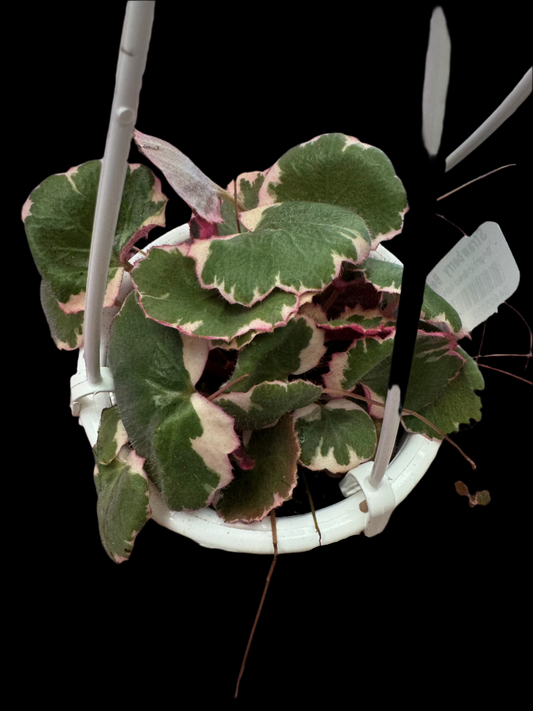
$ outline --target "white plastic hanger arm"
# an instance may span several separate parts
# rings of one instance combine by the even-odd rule
[[[531,67],[514,89],[500,105],[472,135],[466,140],[446,158],[446,172],[459,163],[492,134],[506,119],[510,117],[532,92],[532,82],[533,70]]]
[[[122,197],[127,168],[127,161],[136,120],[143,74],[145,68],[153,21],[155,1],[136,0],[128,2],[126,10],[117,68],[115,90],[97,197],[89,262],[86,295],[87,299],[84,321],[84,347],[88,381],[96,385],[101,383],[102,377],[100,358],[100,348],[102,313],[113,243]]]

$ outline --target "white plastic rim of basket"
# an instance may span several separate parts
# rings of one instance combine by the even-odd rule
[[[167,507],[155,486],[150,481],[150,504],[152,508],[152,518],[160,525],[194,540],[202,546],[234,552],[273,554],[273,543],[270,517],[254,523],[227,523],[212,509],[206,508],[191,512],[174,512]],[[106,355],[110,325],[119,308],[105,309],[102,322],[101,357],[103,380],[100,386],[88,385],[83,347],[80,349],[77,374],[71,379],[71,386],[79,386],[71,405],[73,413],[79,415],[79,422],[84,428],[92,447],[96,442],[102,410],[117,404],[112,387],[112,377],[106,365]],[[405,434],[396,455],[389,464],[386,474],[394,494],[395,506],[402,502],[426,473],[437,454],[441,441],[434,441],[417,434]],[[341,490],[346,497],[344,501],[316,511],[317,522],[320,529],[322,545],[327,545],[364,531],[369,514],[359,508],[365,497],[351,471],[340,482]],[[278,553],[304,552],[320,545],[312,513],[280,517],[276,520]],[[189,225],[185,224],[169,232],[152,242],[145,250],[155,246],[181,243],[189,239]],[[119,297],[120,302],[133,290],[131,278],[125,273]],[[401,262],[380,244],[374,255],[383,260]],[[357,466],[358,474],[372,467],[373,461]],[[138,252],[130,261],[134,263],[143,256]],[[129,448],[125,446],[123,454],[127,454]],[[84,396],[83,386],[89,389]]]

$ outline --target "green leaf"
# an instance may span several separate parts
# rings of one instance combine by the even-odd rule
[[[297,380],[290,383],[278,381],[261,383],[253,386],[249,392],[231,392],[220,395],[215,401],[223,410],[234,418],[236,426],[240,429],[258,429],[266,426],[277,420],[284,414],[303,407],[318,399],[323,391],[320,387],[303,380]]]
[[[132,450],[124,463],[116,459],[107,464],[97,463],[94,473],[95,483],[98,495],[97,510],[99,530],[102,543],[110,558],[117,563],[125,562],[130,557],[135,539],[151,515],[151,508],[149,504],[149,492],[147,476],[143,470],[144,460]]]
[[[99,426],[97,443],[93,449],[96,462],[99,464],[108,464],[117,457],[122,447],[128,443],[129,439],[128,435],[120,418],[117,406],[103,409]]]
[[[184,341],[182,335],[174,329],[169,329],[145,317],[137,301],[137,293],[131,292],[111,325],[108,359],[113,375],[118,406],[121,418],[136,451],[151,463],[153,435],[162,420],[195,391],[184,361]]]
[[[355,138],[338,133],[324,134],[291,149],[266,173],[266,179],[259,193],[259,205],[263,206],[286,201],[324,203],[346,208],[358,214],[365,222],[372,236],[372,250],[382,241],[390,239],[401,231],[407,206],[406,193],[388,158],[381,150],[360,142]]]
[[[158,486],[167,505],[174,511],[195,510],[211,504],[216,490],[229,484],[233,477],[231,464],[227,455],[239,447],[241,443],[234,431],[234,421],[222,409],[199,394],[195,392],[190,398],[183,402],[168,415],[159,426],[153,437],[153,449],[158,471]]]
[[[415,347],[408,388],[404,405],[408,409],[421,413],[421,409],[438,398],[461,369],[465,360],[452,349],[456,343],[440,332],[430,334],[419,330]],[[348,390],[360,382],[365,392],[365,396],[377,401],[384,402],[388,386],[394,337],[393,333],[382,341],[370,338],[362,338],[355,342],[346,352],[334,354],[330,364],[330,372],[323,377],[327,387]],[[370,414],[375,417],[383,417],[383,406],[370,405]]]
[[[263,301],[252,308],[227,303],[216,291],[202,289],[196,278],[194,259],[185,256],[186,246],[180,245],[176,247],[157,247],[150,250],[147,258],[138,261],[131,274],[135,287],[141,296],[142,307],[148,317],[189,335],[221,339],[229,341],[250,331],[269,331],[286,323],[298,309],[299,301],[296,295],[276,290]]]
[[[51,334],[56,346],[60,349],[69,350],[74,350],[80,347],[83,343],[83,334],[84,312],[80,312],[71,314],[66,314],[61,310],[48,282],[44,278],[41,282],[40,293],[41,302]]]
[[[253,469],[238,471],[233,481],[224,489],[218,493],[215,502],[216,511],[228,522],[240,521],[249,522],[262,520],[273,509],[279,506],[290,497],[297,482],[297,465],[300,449],[291,416],[285,416],[273,427],[253,432],[246,448],[247,455],[256,461]]]
[[[386,359],[390,359],[394,344],[394,333],[381,340],[377,338],[367,337],[360,338],[351,345],[347,351],[333,354],[330,363],[330,371],[323,376],[327,388],[340,389],[348,391],[353,389],[359,382],[379,364]]]
[[[210,240],[194,240],[187,254],[197,260],[197,272],[201,285],[207,289],[217,289],[228,302],[252,306],[269,294],[275,287],[300,295],[306,292],[322,290],[339,274],[343,260],[358,263],[366,259],[370,251],[370,235],[362,219],[350,210],[334,205],[306,202],[288,202],[269,207],[261,212],[259,221],[252,232]],[[249,227],[253,223],[244,222]]]
[[[451,305],[434,291],[430,286],[426,284],[424,294],[421,315],[424,320],[436,326],[442,331],[456,334],[458,340],[465,335],[459,315]],[[364,271],[365,277],[378,290],[396,294],[401,293],[401,286],[403,271],[403,266],[369,257],[364,264],[360,265],[360,269]]]
[[[484,380],[474,360],[462,349],[462,348],[456,347],[457,352],[465,361],[463,366],[456,378],[451,381],[441,395],[427,406],[416,411],[421,415],[436,425],[439,429],[447,434],[458,431],[460,424],[469,424],[471,420],[479,421],[481,417],[481,401],[474,391],[484,389]],[[433,439],[442,439],[441,435],[432,428],[414,416],[403,416],[402,421],[406,429],[410,432],[419,433]]]
[[[316,471],[325,469],[333,473],[345,473],[374,456],[376,447],[376,433],[374,423],[367,413],[358,405],[344,398],[332,400],[324,405],[312,404],[293,413],[293,417],[301,448],[300,462],[309,469]]]
[[[24,206],[22,213],[27,237],[36,265],[41,275],[49,284],[51,290],[61,309],[67,314],[80,312],[85,309],[85,292],[94,215],[101,165],[101,161],[91,161],[71,169],[67,173],[50,176],[33,191]],[[122,266],[130,256],[131,246],[154,227],[165,225],[164,213],[167,199],[161,192],[160,183],[146,166],[129,165],[126,176],[122,200],[107,279],[108,285],[103,307],[111,307],[118,295],[123,273]]]
[[[395,322],[384,316],[379,309],[365,310],[358,306],[344,311],[339,318],[323,323],[319,324],[319,328],[332,331],[349,328],[353,330],[356,334],[360,334],[371,337],[376,335],[384,337],[393,332],[395,328]]]
[[[133,291],[126,299],[111,328],[108,358],[114,379],[117,402],[120,414],[133,446],[146,460],[146,471],[160,490],[167,505],[175,510],[200,508],[209,504],[216,489],[225,485],[231,480],[231,465],[227,455],[241,444],[233,429],[233,419],[194,390],[193,384],[200,376],[208,354],[208,343],[199,339],[192,339],[145,317],[137,302],[137,295]]]
[[[259,334],[241,350],[231,380],[234,380],[247,373],[248,377],[228,389],[232,392],[248,392],[252,386],[266,381],[285,380],[291,374],[301,374],[317,366],[326,351],[324,344],[324,333],[306,316],[298,315],[285,325],[270,333]]]

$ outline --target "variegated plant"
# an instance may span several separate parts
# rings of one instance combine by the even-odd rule
[[[403,268],[376,258],[375,247],[401,232],[408,201],[402,184],[383,151],[342,134],[325,134],[291,149],[268,170],[241,174],[224,190],[207,178],[189,159],[168,143],[135,131],[135,142],[192,209],[188,242],[154,247],[130,269],[131,248],[155,226],[163,226],[166,200],[157,177],[145,166],[132,165],[128,172],[109,272],[105,308],[113,307],[126,269],[134,286],[112,323],[107,360],[114,376],[117,406],[103,413],[95,454],[100,532],[105,549],[117,563],[129,558],[135,537],[150,515],[147,478],[157,486],[169,508],[180,512],[211,506],[227,521],[257,522],[292,497],[299,466],[339,476],[374,457],[391,361]],[[100,166],[96,160],[47,179],[32,192],[22,211],[26,232],[42,280],[42,303],[56,346],[71,350],[83,344],[84,293]],[[480,401],[475,392],[485,385],[476,364],[457,343],[467,334],[456,311],[427,286],[405,407],[426,419],[405,415],[404,429],[437,439],[480,417]]]

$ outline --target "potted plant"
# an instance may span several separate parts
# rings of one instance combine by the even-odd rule
[[[139,254],[132,269],[136,245],[153,227],[163,225],[166,201],[159,179],[144,165],[129,166],[109,272],[104,308],[111,313],[107,359],[114,381],[116,404],[103,410],[94,449],[100,535],[107,553],[118,563],[128,559],[136,536],[153,513],[148,502],[151,482],[170,511],[194,511],[211,506],[226,523],[254,524],[291,499],[299,479],[305,485],[305,471],[338,478],[374,457],[383,413],[402,276],[402,266],[379,257],[378,246],[401,232],[408,206],[405,190],[388,157],[379,149],[340,133],[320,135],[288,151],[267,170],[241,174],[223,190],[211,181],[178,150],[164,141],[135,131],[135,143],[193,209],[186,241],[159,245]],[[31,249],[42,278],[42,304],[57,347],[68,350],[81,346],[91,228],[101,163],[92,161],[46,179],[31,193],[21,213]],[[405,430],[436,441],[481,416],[478,391],[485,386],[476,362],[457,344],[467,333],[456,310],[427,285],[403,420]]]

